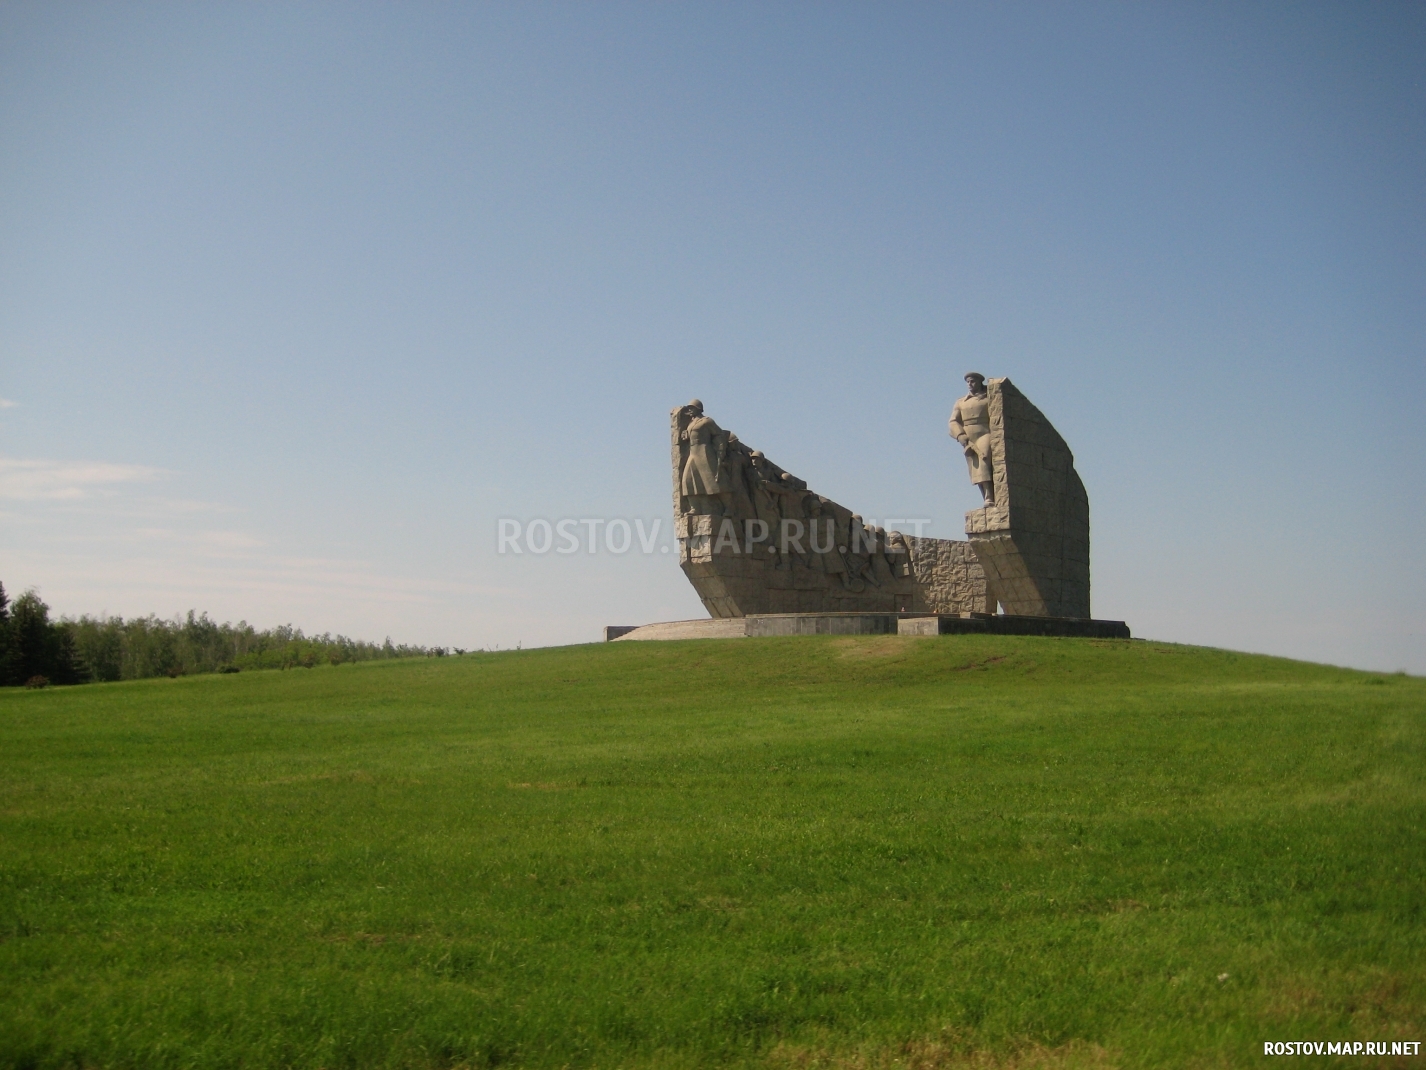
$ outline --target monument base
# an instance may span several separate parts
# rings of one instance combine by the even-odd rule
[[[1131,638],[1126,622],[1095,619],[976,614],[966,616],[895,613],[826,612],[751,615],[739,618],[720,618],[658,623],[638,627],[618,626],[605,628],[606,641],[787,636],[796,635],[905,635],[914,636],[962,634],[1024,635],[1113,639]]]
[[[905,617],[899,623],[899,635],[935,635],[975,633],[1114,639],[1130,639],[1131,634],[1126,622],[1086,618],[1050,617],[1004,614],[998,615],[974,614],[969,617],[936,616],[928,617]]]

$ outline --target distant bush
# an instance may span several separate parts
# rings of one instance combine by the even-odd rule
[[[50,680],[46,677],[42,675],[35,675],[26,680],[24,686],[28,689],[42,689],[50,686]]]
[[[446,648],[393,644],[389,637],[381,645],[326,633],[310,636],[288,624],[260,631],[245,622],[218,624],[205,613],[190,612],[168,621],[152,615],[127,619],[110,616],[49,619],[49,608],[32,589],[10,603],[0,583],[0,686],[30,685],[37,678],[58,685],[212,673],[235,673],[245,669],[278,669],[408,657],[445,656]]]

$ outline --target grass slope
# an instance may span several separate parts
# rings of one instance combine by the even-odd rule
[[[0,1067],[859,1066],[1020,1065],[1211,1066],[1257,1064],[1265,1040],[1426,1040],[1425,682],[1203,649],[1144,643],[964,636],[816,638],[616,644],[0,694]]]

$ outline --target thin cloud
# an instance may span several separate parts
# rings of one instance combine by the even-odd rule
[[[158,480],[169,474],[163,469],[137,465],[114,464],[102,462],[70,462],[0,458],[0,499],[29,500],[77,500],[112,491],[117,485]]]
[[[18,403],[12,400],[0,397],[0,409],[6,409],[16,407]]]
[[[237,513],[243,511],[232,506],[221,503],[192,499],[149,496],[142,496],[134,499],[136,505],[150,510],[153,515],[171,516],[193,516],[217,513]]]
[[[180,531],[168,528],[134,528],[133,534],[146,542],[161,541],[185,545],[195,549],[225,552],[253,550],[268,545],[265,541],[242,531],[219,530]]]

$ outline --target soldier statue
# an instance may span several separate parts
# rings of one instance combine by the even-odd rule
[[[949,434],[963,446],[971,481],[980,489],[986,506],[995,504],[992,444],[989,411],[989,398],[984,375],[978,372],[969,372],[964,377],[970,392],[956,401],[949,422]]]

